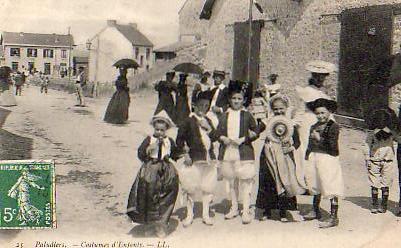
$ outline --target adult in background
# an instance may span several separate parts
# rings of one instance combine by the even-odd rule
[[[336,66],[331,63],[319,60],[308,62],[305,69],[312,73],[307,86],[303,87],[296,86],[296,91],[303,103],[303,110],[299,112],[296,118],[297,121],[300,126],[300,137],[302,150],[306,151],[305,145],[309,143],[309,137],[310,127],[316,123],[317,119],[314,113],[306,107],[307,104],[311,104],[319,98],[331,100],[329,96],[323,92],[324,81],[328,76],[336,70]],[[308,186],[309,192],[314,195],[313,202],[313,210],[304,216],[305,220],[321,219],[320,207],[321,195],[312,193],[315,191]],[[306,165],[305,165],[307,180],[307,185],[313,179],[307,177],[313,177],[313,172],[317,170],[313,165],[304,161]]]
[[[12,82],[10,76],[11,70],[9,67],[3,66],[4,67],[0,67],[0,84],[1,90],[0,101],[0,105],[3,106],[16,106],[17,104],[16,100],[11,90],[10,91],[10,86],[12,86]]]
[[[175,99],[175,97],[177,90],[177,84],[173,81],[175,76],[175,71],[171,71],[166,73],[166,80],[162,80],[158,82],[155,86],[155,90],[157,91],[159,96],[159,100],[158,104],[154,113],[156,115],[162,111],[163,110],[165,110],[171,120],[175,123],[176,123]]]
[[[179,77],[179,82],[177,86],[176,101],[175,108],[176,118],[176,122],[177,126],[181,126],[189,117],[191,110],[189,105],[188,91],[188,87],[186,83],[187,78],[188,74],[180,74]]]
[[[199,93],[207,91],[210,89],[210,85],[208,84],[208,80],[211,75],[208,71],[205,71],[201,76],[199,83],[195,84],[194,88],[192,92],[191,103],[193,109],[195,104]]]
[[[18,95],[21,96],[22,94],[22,87],[25,81],[24,76],[24,74],[18,71],[14,78],[15,82],[16,91],[15,95],[18,96]]]
[[[109,103],[104,117],[104,121],[109,123],[116,124],[124,124],[128,120],[129,108],[130,101],[129,90],[127,76],[127,68],[124,66],[119,66],[118,68],[120,74],[117,79],[115,83],[116,91],[113,95]]]
[[[74,106],[84,107],[85,105],[84,97],[83,92],[83,87],[85,86],[86,82],[85,74],[84,71],[84,67],[79,67],[78,75],[77,75],[75,84],[77,97],[77,104]]]

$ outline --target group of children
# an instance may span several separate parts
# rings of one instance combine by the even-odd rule
[[[187,119],[179,124],[176,141],[166,135],[168,129],[175,126],[165,111],[160,112],[152,118],[153,134],[145,138],[138,150],[138,157],[143,163],[131,190],[128,203],[128,214],[134,222],[154,225],[157,236],[162,237],[167,234],[168,221],[173,211],[180,186],[186,201],[187,215],[182,224],[187,228],[193,221],[194,215],[193,211],[195,199],[200,195],[202,203],[202,219],[204,224],[213,226],[213,218],[209,215],[210,206],[213,201],[219,173],[227,181],[228,197],[231,201],[231,206],[225,215],[225,219],[233,219],[241,214],[242,224],[249,224],[254,217],[250,208],[254,185],[258,170],[255,161],[255,153],[253,145],[263,131],[276,132],[273,136],[284,137],[286,132],[292,132],[288,138],[267,138],[261,154],[257,206],[265,210],[262,220],[270,218],[272,209],[280,209],[281,220],[286,221],[286,210],[297,210],[296,195],[313,195],[313,210],[304,216],[305,220],[321,219],[320,205],[321,197],[329,199],[331,203],[330,218],[320,224],[321,229],[339,225],[338,210],[340,197],[344,195],[344,185],[339,157],[339,146],[338,142],[340,129],[332,115],[336,110],[336,102],[321,97],[307,103],[306,107],[313,112],[316,118],[310,129],[307,144],[299,138],[298,125],[291,121],[291,117],[288,113],[291,104],[281,93],[269,99],[268,106],[273,114],[275,123],[256,118],[244,106],[246,94],[240,82],[234,83],[227,87],[223,85],[224,75],[219,70],[213,74],[216,84],[214,88],[198,91],[192,98],[192,112]],[[370,148],[367,157],[369,176],[372,186],[372,213],[385,212],[387,208],[388,193],[393,176],[394,152],[391,147],[394,132],[387,126],[375,127],[368,144]],[[378,207],[378,192],[381,188],[383,195],[382,206]],[[239,200],[244,207],[239,211]],[[219,145],[218,154],[214,147]],[[305,149],[299,149],[304,142]]]

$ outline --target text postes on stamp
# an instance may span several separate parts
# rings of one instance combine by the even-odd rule
[[[26,161],[0,161],[0,229],[35,229],[56,228],[55,200],[55,162],[50,160],[40,161],[24,160]]]

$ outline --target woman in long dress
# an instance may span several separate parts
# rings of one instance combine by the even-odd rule
[[[4,67],[0,67],[0,84],[1,90],[0,101],[0,105],[8,107],[9,106],[16,106],[17,104],[15,97],[11,89],[10,90],[10,86],[12,86],[12,81],[10,77],[11,68],[7,67],[3,66]]]
[[[115,85],[117,90],[113,95],[109,103],[105,114],[104,121],[109,123],[116,124],[125,124],[128,119],[130,99],[128,83],[126,75],[127,75],[127,68],[123,66],[120,66],[119,69],[120,74],[116,80]]]
[[[272,139],[266,138],[265,145],[261,153],[260,159],[259,186],[257,199],[256,203],[257,207],[264,210],[264,216],[259,220],[265,220],[271,217],[271,210],[276,209],[280,209],[280,220],[284,222],[288,221],[287,216],[287,211],[297,211],[297,202],[296,195],[304,194],[306,190],[306,184],[304,180],[304,176],[302,164],[302,154],[300,150],[300,142],[298,128],[288,117],[286,117],[289,105],[289,101],[285,96],[277,95],[270,99],[269,103],[273,112],[274,116],[282,116],[284,120],[288,122],[288,125],[293,125],[293,135],[287,140],[276,141]],[[276,118],[269,118],[267,126],[272,121],[279,120]]]

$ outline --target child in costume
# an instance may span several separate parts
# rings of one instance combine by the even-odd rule
[[[214,194],[214,190],[217,183],[217,172],[216,163],[212,160],[216,160],[213,150],[213,144],[209,136],[214,129],[211,119],[206,116],[210,105],[210,92],[206,91],[198,94],[194,102],[194,112],[190,114],[189,118],[179,129],[176,142],[180,151],[184,151],[184,147],[188,146],[189,150],[185,157],[185,168],[179,169],[180,181],[187,203],[187,216],[183,223],[184,227],[188,226],[193,222],[194,214],[193,215],[194,201],[197,193],[201,193],[203,209],[202,214],[203,223],[207,225],[213,225],[213,221],[210,217],[209,210]]]
[[[133,222],[148,225],[155,229],[157,237],[165,237],[167,234],[167,229],[170,217],[173,211],[178,192],[179,184],[179,180],[178,175],[172,161],[178,159],[178,152],[174,140],[166,135],[166,131],[174,125],[165,111],[161,111],[160,113],[153,117],[151,123],[155,129],[153,135],[146,137],[138,149],[138,157],[143,164],[138,173],[135,181],[131,189],[128,201],[127,213]]]
[[[338,198],[343,196],[344,186],[342,171],[339,158],[339,150],[338,143],[340,127],[331,117],[331,113],[336,112],[336,102],[329,99],[319,98],[306,106],[313,111],[317,118],[317,122],[310,127],[309,143],[306,151],[305,160],[308,161],[309,174],[307,174],[307,183],[310,193],[314,195],[313,210],[310,214],[304,216],[305,220],[321,219],[320,204],[321,196],[330,199],[331,206],[330,217],[327,221],[320,223],[320,228],[327,228],[339,225],[338,213],[339,203]]]
[[[227,111],[220,116],[218,127],[211,137],[216,140],[220,140],[219,158],[222,176],[229,182],[229,188],[231,199],[231,209],[225,216],[226,219],[232,219],[239,215],[238,202],[238,193],[241,192],[243,206],[242,219],[243,224],[247,224],[251,222],[253,217],[250,211],[250,202],[257,169],[256,170],[254,150],[252,144],[259,136],[259,129],[257,124],[251,113],[243,108],[245,92],[242,91],[243,87],[237,81],[237,84],[232,84],[229,88],[229,98],[230,106]],[[234,185],[237,179],[239,183],[238,190]]]

